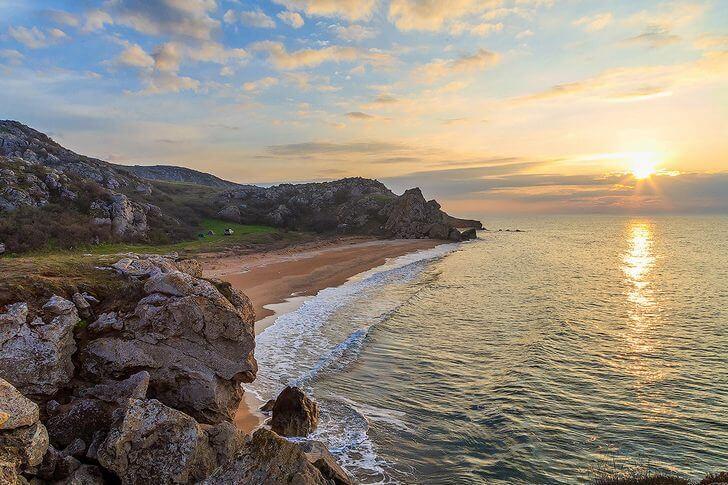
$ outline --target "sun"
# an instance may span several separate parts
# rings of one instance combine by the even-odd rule
[[[642,157],[634,159],[631,163],[630,172],[636,178],[634,179],[642,180],[646,179],[653,175],[657,172],[657,162],[651,158],[647,157]]]

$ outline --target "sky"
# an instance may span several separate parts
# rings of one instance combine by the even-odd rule
[[[0,118],[16,119],[46,133],[76,152],[123,164],[175,164],[215,174],[236,182],[261,184],[328,180],[351,176],[378,178],[397,192],[419,185],[427,197],[438,199],[446,210],[460,215],[583,212],[728,212],[728,0],[689,1],[619,0],[126,0],[84,1],[0,0]]]

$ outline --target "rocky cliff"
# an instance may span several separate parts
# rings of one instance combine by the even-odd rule
[[[200,265],[194,261],[158,256],[129,255],[110,266],[96,271],[113,272],[122,289],[104,297],[89,291],[58,295],[40,301],[0,302],[0,483],[56,483],[91,484],[114,483],[216,483],[325,484],[350,483],[327,452],[310,453],[264,429],[247,438],[230,421],[242,398],[241,383],[254,380],[257,368],[254,357],[253,310],[246,296],[224,283],[201,278]]]
[[[300,230],[327,231],[336,231],[341,233],[364,234],[396,238],[428,238],[461,240],[461,234],[457,227],[482,227],[479,221],[466,221],[453,218],[442,211],[436,200],[426,201],[418,188],[408,190],[401,196],[396,195],[379,181],[361,178],[348,178],[331,182],[299,184],[284,184],[266,188],[249,185],[230,190],[220,194],[216,201],[221,207],[217,214],[221,218],[237,222],[250,222]]]
[[[418,189],[412,189],[399,197],[377,180],[353,178],[321,183],[285,184],[269,187],[235,184],[201,172],[174,166],[122,166],[77,154],[61,146],[46,135],[15,121],[0,121],[0,244],[9,252],[19,252],[51,246],[65,247],[102,242],[123,241],[154,243],[167,243],[194,238],[203,219],[215,217],[244,224],[264,224],[286,229],[325,233],[362,234],[386,237],[463,239],[457,228],[481,227],[479,222],[456,219],[443,212],[435,201],[426,201]]]

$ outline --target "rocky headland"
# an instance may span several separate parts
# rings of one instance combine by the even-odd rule
[[[462,228],[482,228],[479,221],[458,219],[446,214],[435,200],[427,201],[417,187],[397,196],[379,181],[361,178],[349,178],[330,182],[299,184],[283,184],[271,187],[238,184],[226,181],[209,174],[175,166],[124,166],[81,155],[65,148],[46,135],[16,121],[0,121],[0,241],[5,251],[17,253],[49,246],[63,248],[118,241],[160,244],[196,239],[201,221],[212,218],[244,224],[260,224],[287,231],[291,230],[333,235],[363,235],[388,238],[429,238],[457,241],[471,237]]]
[[[265,427],[248,437],[230,422],[243,396],[241,383],[253,381],[258,367],[253,356],[255,316],[249,298],[226,283],[201,277],[201,266],[196,261],[167,256],[129,254],[108,266],[95,269],[109,274],[119,285],[115,292],[67,287],[64,294],[45,294],[40,288],[30,301],[0,302],[0,482],[12,484],[33,483],[86,484],[119,483],[164,483],[339,484],[352,482],[321,443],[296,444]],[[283,434],[306,434],[315,428],[316,405],[296,389],[287,389],[273,408],[273,429]]]

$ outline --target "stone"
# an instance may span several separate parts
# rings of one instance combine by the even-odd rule
[[[469,240],[476,239],[477,237],[477,232],[475,228],[469,228],[462,231],[461,236],[461,240]]]
[[[39,421],[39,410],[38,405],[21,394],[17,389],[4,379],[0,378],[0,430],[10,430],[22,427],[30,426]]]
[[[274,406],[276,401],[275,399],[269,399],[264,405],[260,407],[260,411],[264,413],[268,413],[272,412]]]
[[[308,441],[301,444],[301,448],[304,452],[308,460],[320,471],[324,478],[332,482],[336,485],[353,485],[353,481],[342,467],[338,463],[323,443],[318,441]]]
[[[89,330],[96,333],[100,333],[109,330],[121,330],[123,327],[123,320],[119,320],[116,312],[107,312],[109,313],[104,313],[98,316],[98,318],[88,326]]]
[[[142,399],[146,398],[150,377],[149,372],[145,371],[141,371],[122,381],[109,381],[84,389],[79,392],[80,396],[86,398],[92,398],[111,403],[123,404],[128,399]]]
[[[200,480],[207,476],[216,465],[214,455],[209,445],[206,433],[193,418],[181,412],[166,406],[155,399],[149,400],[129,400],[127,408],[119,415],[98,451],[98,460],[101,465],[117,475],[123,484],[152,483],[184,483]]]
[[[39,421],[29,426],[20,427],[10,430],[4,430],[0,431],[0,450],[5,452],[9,450],[11,454],[17,458],[22,466],[27,467],[33,467],[40,464],[49,445],[49,438],[45,427]]]
[[[72,295],[72,300],[75,305],[79,315],[83,318],[91,318],[91,308],[90,303],[86,300],[82,294],[77,292]]]
[[[200,422],[213,424],[232,419],[242,398],[241,382],[252,382],[258,367],[253,357],[255,316],[248,298],[228,285],[201,279],[175,269],[173,260],[165,258],[144,284],[144,290],[148,295],[137,303],[133,313],[123,316],[123,330],[117,335],[105,335],[89,342],[81,352],[82,372],[93,381],[123,378],[142,369],[148,371],[150,376],[148,395],[190,415]]]
[[[219,468],[208,478],[203,483],[207,485],[252,484],[281,485],[287,484],[296,485],[326,485],[331,483],[321,475],[318,469],[311,464],[304,453],[298,445],[278,436],[267,429],[261,428],[254,433],[252,437],[245,444],[234,460],[226,465]]]
[[[5,253],[6,251],[6,247],[4,243],[0,243],[0,255]]]
[[[75,305],[69,301],[54,295],[43,307],[46,313],[52,315],[50,321],[44,321],[39,317],[29,322],[27,321],[28,307],[24,302],[8,305],[6,313],[0,313],[0,376],[13,383],[15,387],[25,395],[34,396],[51,396],[69,382],[74,373],[72,358],[76,350],[73,330],[79,319]]]
[[[317,427],[319,415],[316,403],[307,397],[300,388],[287,386],[280,394],[277,398],[272,410],[271,429],[279,435],[292,437],[301,436],[306,436],[314,431]]]
[[[232,461],[237,453],[245,443],[246,436],[244,432],[236,428],[236,426],[229,421],[225,421],[216,425],[204,425],[203,427],[207,434],[210,446],[216,454],[216,461],[218,466],[222,466]]]
[[[86,444],[81,438],[77,438],[66,447],[62,450],[62,454],[67,456],[71,456],[75,458],[81,458],[85,455],[86,449]]]
[[[70,445],[75,439],[81,439],[86,443],[90,443],[97,430],[108,430],[112,421],[112,414],[115,407],[96,399],[80,398],[62,406],[57,414],[47,419],[46,424],[52,443],[59,448],[64,448]]]

